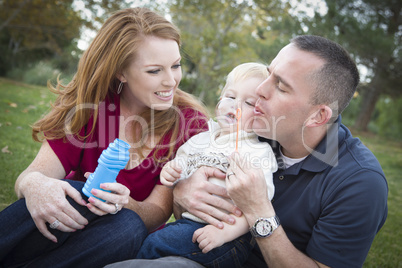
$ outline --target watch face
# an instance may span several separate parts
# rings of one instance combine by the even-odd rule
[[[272,227],[270,223],[268,221],[262,220],[257,223],[256,228],[255,228],[257,233],[262,236],[266,236],[270,234],[272,231]]]

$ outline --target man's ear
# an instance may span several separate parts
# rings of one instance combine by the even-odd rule
[[[317,108],[319,109],[313,113],[307,120],[305,126],[308,127],[316,127],[321,126],[325,124],[331,119],[332,115],[332,110],[329,106],[325,105],[321,105]]]

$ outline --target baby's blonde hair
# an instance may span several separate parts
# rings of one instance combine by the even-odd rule
[[[250,62],[248,63],[244,63],[237,66],[228,74],[226,79],[226,83],[223,89],[222,90],[221,94],[221,98],[225,92],[225,91],[230,84],[239,83],[237,82],[243,81],[251,77],[263,78],[264,80],[269,77],[268,67],[267,65],[260,63],[254,62]]]

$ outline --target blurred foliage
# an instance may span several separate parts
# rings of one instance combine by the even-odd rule
[[[0,75],[4,75],[8,71],[15,68],[21,68],[37,61],[62,55],[63,51],[77,41],[83,21],[79,14],[73,10],[72,5],[73,0],[60,1],[56,0],[40,1],[42,0],[4,0],[0,2],[0,21],[2,21],[0,28],[0,48],[2,52],[0,58]]]
[[[401,139],[402,127],[402,97],[396,98],[382,97],[377,104],[378,117],[373,120],[375,124],[378,128],[378,132],[381,136],[385,136],[390,137],[396,139]]]
[[[185,71],[181,87],[191,93],[198,96],[210,106],[214,105],[225,82],[225,77],[236,65],[246,62],[255,61],[267,64],[275,57],[277,53],[289,40],[294,34],[302,32],[300,25],[288,12],[290,5],[278,0],[262,1],[235,1],[231,0],[211,1],[177,0],[168,2],[169,10],[173,22],[178,26],[182,33]]]
[[[80,37],[84,31],[92,30],[96,31],[111,12],[122,8],[138,6],[146,6],[164,15],[179,27],[182,34],[183,77],[180,87],[202,99],[207,106],[214,107],[227,75],[233,67],[243,62],[256,61],[269,64],[279,51],[293,37],[300,34],[316,34],[335,40],[347,49],[366,73],[363,82],[358,89],[359,94],[351,103],[344,114],[344,120],[359,129],[368,129],[380,134],[395,137],[400,129],[401,83],[401,51],[402,25],[401,10],[402,2],[398,0],[338,0],[309,1],[255,0],[251,1],[229,0],[210,1],[194,0],[175,0],[157,1],[135,0],[118,1],[108,0],[0,0],[0,76],[7,76],[20,81],[42,85],[59,74],[67,81],[72,77],[82,52],[77,46]],[[393,127],[383,127],[390,123]]]
[[[367,130],[370,121],[375,112],[376,105],[382,96],[394,97],[398,97],[402,95],[402,91],[400,86],[402,82],[402,1],[398,0],[385,0],[381,1],[375,0],[325,0],[328,11],[324,14],[316,12],[313,18],[306,16],[301,18],[302,23],[307,27],[307,33],[321,35],[338,42],[350,52],[354,57],[357,63],[363,66],[367,69],[367,76],[359,88],[360,95],[362,99],[357,117],[354,125],[356,129]]]
[[[110,13],[121,8],[129,7],[132,1],[94,0],[66,0],[62,1],[56,0],[0,0],[0,76],[3,76],[10,72],[15,74],[14,69],[25,70],[36,67],[38,63],[45,61],[58,71],[64,73],[71,75],[75,71],[79,57],[82,51],[76,46],[83,30],[97,30]]]
[[[225,82],[224,77],[230,72],[232,68],[240,63],[247,61],[258,61],[258,57],[254,50],[249,46],[251,39],[250,34],[253,30],[253,22],[255,15],[255,11],[251,5],[246,1],[239,3],[235,1],[202,1],[178,0],[171,3],[169,11],[173,21],[178,27],[182,33],[183,44],[182,48],[184,57],[185,73],[184,72],[186,90],[191,93],[197,95],[207,103],[212,103],[216,102],[220,91]]]

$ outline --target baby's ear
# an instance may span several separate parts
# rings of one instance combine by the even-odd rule
[[[313,113],[306,121],[305,127],[314,127],[321,126],[325,124],[331,119],[332,115],[332,110],[329,106],[325,105],[321,105],[317,108],[319,109]]]

